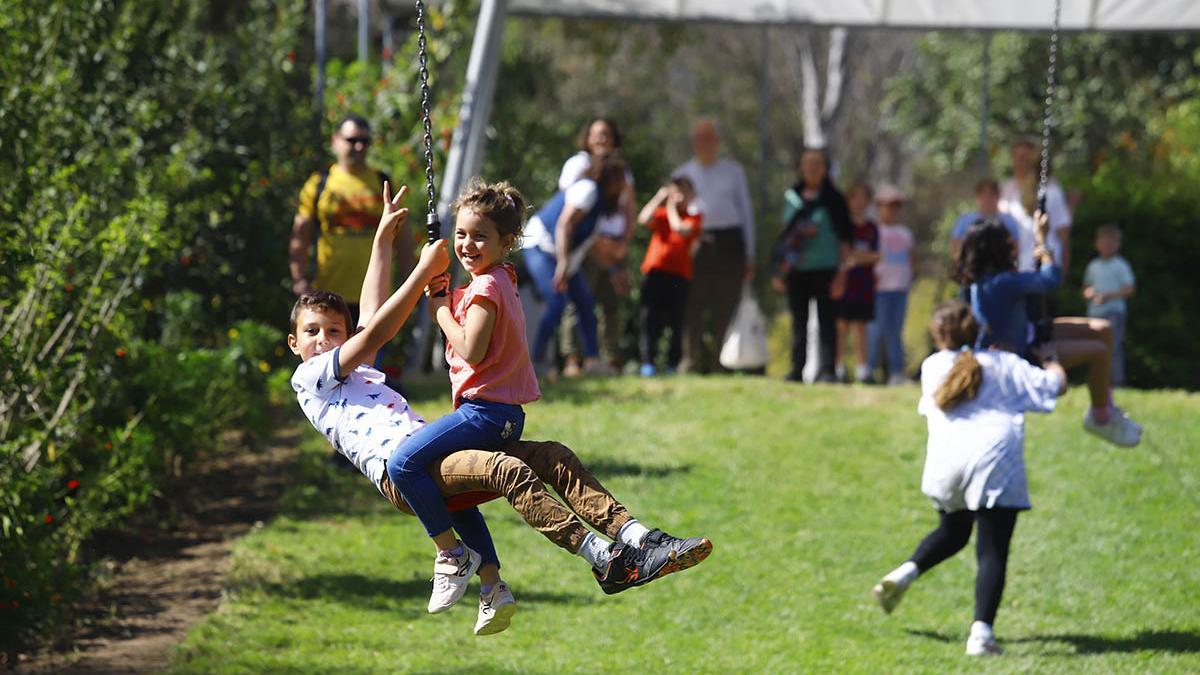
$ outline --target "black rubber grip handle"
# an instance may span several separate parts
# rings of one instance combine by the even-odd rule
[[[431,243],[438,241],[441,237],[441,225],[440,220],[436,212],[428,213],[427,220],[427,234],[428,242]],[[433,297],[443,297],[447,294],[444,290],[433,294]]]

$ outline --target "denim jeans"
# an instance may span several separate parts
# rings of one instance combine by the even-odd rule
[[[879,347],[881,340],[886,351],[887,375],[905,374],[905,361],[903,343],[903,331],[909,291],[904,291],[884,291],[876,293],[875,318],[868,326],[869,356],[868,360],[870,369],[873,373],[879,364],[880,351]]]
[[[541,363],[550,340],[561,320],[568,300],[575,306],[579,321],[585,357],[594,358],[599,356],[595,302],[583,274],[577,271],[568,278],[566,293],[557,293],[554,288],[554,275],[557,263],[556,257],[536,248],[524,249],[524,257],[527,269],[545,303],[545,308],[538,325],[531,348],[531,356],[535,363]]]
[[[454,527],[464,542],[482,553],[466,539],[472,533],[488,542],[479,544],[491,549],[491,541],[481,517],[460,511],[461,524],[472,532],[463,532],[447,510],[442,494],[427,468],[430,463],[459,450],[470,449],[495,450],[509,442],[519,439],[523,430],[524,414],[521,406],[484,401],[464,400],[456,411],[424,426],[399,445],[386,462],[387,475],[420,520],[431,537]]]

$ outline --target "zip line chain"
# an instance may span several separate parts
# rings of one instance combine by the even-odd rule
[[[432,142],[432,134],[427,59],[427,46],[425,26],[425,8],[423,0],[416,0],[416,12],[418,35],[418,54],[421,89],[421,106],[427,200],[427,235],[430,242],[438,240],[441,236],[441,225],[436,209],[436,202]]]
[[[1039,209],[1044,213],[1046,208],[1045,203],[1048,182],[1050,138],[1053,121],[1053,108],[1056,80],[1056,69],[1062,0],[1056,0],[1052,30],[1050,38],[1048,70],[1044,113],[1042,129],[1040,170],[1037,199]]]

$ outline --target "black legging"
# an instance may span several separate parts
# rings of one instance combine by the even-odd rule
[[[976,511],[962,510],[950,513],[939,512],[939,526],[923,539],[910,559],[924,573],[964,548],[969,540],[973,523],[977,523],[976,552],[978,567],[975,592],[975,620],[993,625],[1004,588],[1011,539],[1019,510],[1009,508],[996,508]]]
[[[792,271],[786,277],[787,300],[792,320],[792,364],[788,379],[799,381],[806,362],[809,309],[809,299],[816,299],[819,343],[818,378],[832,379],[834,375],[834,358],[837,333],[832,301],[829,288],[837,270],[817,270]]]

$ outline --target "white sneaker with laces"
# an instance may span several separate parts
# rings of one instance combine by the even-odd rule
[[[1003,650],[998,644],[993,635],[971,635],[968,639],[966,645],[966,655],[971,656],[997,656],[1003,654]]]
[[[1085,412],[1083,426],[1085,430],[1106,440],[1118,446],[1127,447],[1137,446],[1140,442],[1143,427],[1130,419],[1121,409],[1114,406],[1108,422],[1102,425],[1096,422],[1090,408]]]
[[[909,585],[911,585],[900,580],[885,577],[872,588],[872,594],[886,614],[890,614],[900,602]]]
[[[478,636],[495,634],[503,631],[509,627],[512,617],[516,613],[517,607],[514,597],[507,585],[503,582],[498,582],[487,595],[481,594],[480,598],[477,622],[474,629],[474,634]]]
[[[456,558],[439,553],[436,559],[433,580],[433,589],[428,606],[428,612],[434,614],[446,611],[463,597],[467,584],[478,569],[481,563],[481,555],[463,544],[464,553]]]

